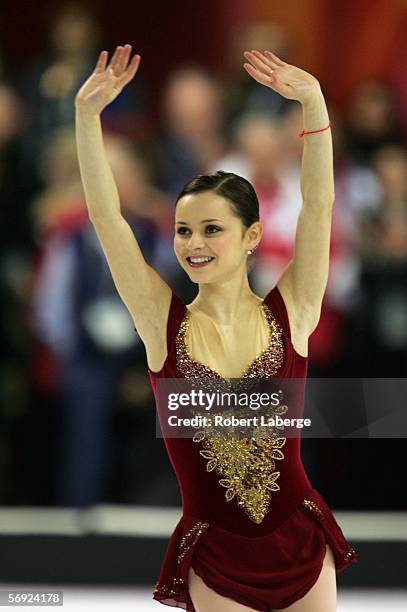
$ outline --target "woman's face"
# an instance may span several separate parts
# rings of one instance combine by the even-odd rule
[[[179,200],[176,207],[175,222],[174,251],[181,266],[187,273],[193,282],[200,283],[216,282],[218,280],[227,278],[241,267],[245,270],[247,251],[252,246],[247,231],[243,237],[244,227],[240,219],[233,214],[231,206],[228,200],[212,191],[207,191],[201,193],[185,195]],[[196,263],[191,262],[190,257],[210,257],[210,262]]]

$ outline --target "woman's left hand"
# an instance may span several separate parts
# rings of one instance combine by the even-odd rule
[[[258,82],[272,89],[284,97],[289,99],[296,100],[303,104],[316,96],[321,95],[320,85],[318,81],[315,77],[303,70],[292,65],[286,63],[269,51],[262,53],[256,50],[251,51],[253,52],[245,51],[244,56],[251,63],[245,63],[244,67],[250,75]]]

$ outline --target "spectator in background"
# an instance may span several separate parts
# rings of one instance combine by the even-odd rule
[[[254,113],[241,117],[234,126],[234,147],[228,155],[219,161],[213,170],[220,168],[226,171],[232,171],[245,177],[254,185],[259,198],[260,212],[264,230],[262,239],[252,260],[251,284],[259,294],[266,293],[271,273],[278,279],[291,258],[294,249],[296,225],[301,203],[299,184],[303,143],[297,136],[302,127],[302,110],[300,105],[290,106],[279,118]],[[309,344],[311,367],[315,375],[328,375],[337,365],[342,353],[342,339],[344,322],[343,311],[355,289],[357,269],[353,232],[352,216],[347,209],[342,193],[338,190],[333,216],[331,244],[330,273],[318,328],[310,337]]]
[[[28,230],[27,213],[21,182],[19,144],[24,114],[24,108],[21,100],[14,89],[8,82],[0,80],[0,224],[0,264],[2,283],[10,284],[9,291],[14,292],[19,296],[24,291],[22,275],[26,261],[30,254],[30,234]]]
[[[0,81],[0,199],[1,203],[0,212],[0,250],[1,256],[11,255],[10,250],[15,254],[25,250],[23,246],[25,241],[29,238],[27,214],[21,182],[20,161],[20,142],[22,127],[24,123],[24,106],[15,89],[6,81]]]
[[[167,82],[163,95],[163,112],[162,123],[156,142],[155,152],[156,160],[156,182],[166,191],[175,196],[186,182],[193,176],[204,172],[216,162],[225,152],[225,144],[222,131],[223,114],[220,88],[218,82],[200,67],[189,66],[181,68],[171,74]]]
[[[155,268],[162,277],[183,296],[195,296],[196,288],[178,264],[172,246],[174,231],[172,208],[174,204],[171,195],[153,186],[151,162],[144,149],[137,154],[137,164],[134,163],[135,149],[128,141],[125,146],[123,138],[113,140],[110,135],[106,144],[111,165],[115,176],[120,185],[120,192],[123,196],[124,202],[133,201],[132,210],[139,216],[153,222],[156,226],[160,237],[155,246]]]
[[[348,376],[371,378],[405,378],[407,369],[407,146],[386,144],[378,148],[372,158],[372,166],[380,186],[375,204],[360,214],[356,244],[360,260],[357,289],[352,303],[352,310],[347,322],[347,346],[346,355]],[[400,494],[400,483],[404,475],[405,448],[404,438],[370,439],[348,440],[346,458],[338,467],[338,474],[348,488],[349,494],[359,508],[380,509],[405,509]],[[366,479],[363,465],[374,465],[376,481],[381,483],[380,494],[371,479]],[[395,471],[392,478],[388,478],[388,463],[377,459],[381,457],[391,457]],[[343,468],[344,464],[348,466],[348,476]],[[338,489],[338,481],[333,484]]]
[[[24,168],[29,184],[30,193],[35,193],[44,187],[36,160],[40,158],[50,134],[58,127],[74,127],[74,99],[76,91],[94,65],[96,50],[100,44],[101,32],[96,15],[88,8],[76,2],[64,2],[51,12],[48,29],[48,47],[44,55],[36,60],[23,75],[19,83],[21,94],[27,105],[29,123],[25,131],[23,143]],[[144,89],[140,82],[134,87],[130,87],[111,108],[104,118],[105,125],[111,124],[116,129],[135,129],[139,123],[143,124],[144,108]]]
[[[6,500],[8,496],[12,497],[20,488],[13,473],[13,442],[12,431],[18,439],[18,429],[21,417],[27,412],[29,401],[29,390],[27,384],[26,359],[26,332],[21,322],[23,317],[27,288],[27,268],[30,256],[30,235],[24,196],[21,187],[19,140],[23,123],[24,111],[23,105],[15,90],[8,81],[2,79],[2,65],[0,65],[0,299],[1,303],[0,328],[0,445],[2,449],[2,459],[0,463],[0,478],[2,483],[0,500]]]
[[[47,139],[44,143],[44,149],[38,163],[38,168],[42,183],[47,187],[31,202],[31,222],[34,230],[36,245],[39,249],[46,245],[48,238],[55,232],[59,232],[63,228],[67,228],[72,223],[76,224],[76,218],[84,216],[83,197],[83,191],[79,176],[76,147],[74,132],[71,126],[56,129],[48,135]]]
[[[27,348],[28,379],[30,386],[30,409],[27,418],[27,425],[30,431],[35,433],[24,446],[30,459],[24,470],[27,480],[25,487],[25,497],[35,503],[55,503],[54,479],[56,443],[55,434],[59,421],[60,401],[60,366],[50,345],[46,334],[32,326],[30,318],[33,295],[37,290],[37,285],[52,252],[54,240],[67,234],[74,229],[86,223],[86,212],[83,205],[83,192],[79,177],[75,140],[72,128],[60,128],[49,134],[42,156],[37,162],[42,181],[47,186],[41,194],[31,202],[30,225],[33,229],[34,244],[30,274],[30,291],[27,301],[28,320],[24,328],[28,329]],[[52,299],[49,307],[53,309]],[[58,277],[53,281],[58,284]],[[64,329],[65,322],[61,322]]]
[[[224,94],[225,120],[226,127],[228,134],[239,117],[239,116],[254,113],[258,113],[272,117],[277,117],[283,114],[289,108],[298,106],[294,101],[283,98],[269,88],[258,88],[252,80],[246,79],[240,68],[243,52],[248,49],[263,49],[272,48],[278,57],[284,57],[286,62],[295,63],[293,59],[296,42],[292,32],[283,24],[278,22],[261,20],[242,24],[240,28],[234,31],[227,41],[226,57],[222,72],[220,75]]]
[[[360,82],[353,90],[347,114],[346,135],[346,148],[347,154],[354,163],[362,166],[371,164],[374,154],[382,145],[392,143],[402,144],[402,129],[399,115],[392,91],[386,83],[372,79]]]
[[[363,365],[364,376],[404,377],[407,370],[407,151],[405,146],[385,145],[378,149],[373,159],[373,165],[381,185],[381,196],[376,210],[364,218],[361,225],[360,246],[361,268],[359,301],[356,312],[355,328],[357,332],[355,342],[358,347],[357,357]]]
[[[279,278],[292,253],[297,219],[301,204],[301,198],[299,186],[299,177],[300,167],[290,165],[282,145],[283,136],[281,122],[268,116],[257,114],[249,114],[241,117],[234,126],[234,150],[227,156],[217,162],[216,167],[227,172],[234,172],[249,180],[253,185],[258,196],[260,208],[260,216],[263,226],[263,235],[254,257],[255,265],[252,274],[253,289],[260,293],[265,293],[267,287]]]
[[[144,358],[144,349],[133,328],[132,320],[117,294],[106,260],[88,216],[83,198],[78,202],[76,189],[79,173],[76,161],[76,173],[69,170],[69,163],[60,164],[62,157],[72,162],[70,142],[63,142],[58,133],[56,140],[61,148],[58,156],[55,142],[48,152],[45,166],[50,188],[36,207],[40,227],[44,227],[44,251],[34,282],[32,316],[33,330],[40,341],[46,344],[57,366],[56,377],[57,389],[61,396],[56,480],[56,496],[58,504],[81,507],[102,501],[106,498],[111,482],[111,420],[123,373],[140,358]],[[164,196],[148,184],[143,164],[133,151],[129,143],[118,138],[106,137],[106,147],[120,195],[122,213],[134,231],[147,261],[153,263],[158,229],[158,224],[152,219],[152,211],[165,211]],[[62,193],[55,186],[61,186],[61,170],[64,180],[69,178]],[[72,211],[69,211],[69,198],[65,194],[71,194]]]
[[[223,156],[226,150],[226,145],[223,132],[223,115],[221,93],[218,82],[202,68],[195,66],[187,66],[178,69],[169,76],[163,96],[163,108],[162,123],[152,145],[152,149],[155,165],[154,182],[173,198],[178,194],[183,185],[194,175],[205,172],[210,168],[217,165],[217,160]],[[166,281],[170,283],[179,296],[188,302],[192,301],[197,293],[197,287],[189,279],[177,262],[172,245],[174,232],[172,216],[171,221],[158,244],[159,250],[156,261],[157,269]]]

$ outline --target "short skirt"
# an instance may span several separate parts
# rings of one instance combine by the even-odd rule
[[[188,591],[188,572],[190,565],[209,587],[219,594],[242,604],[263,612],[286,607],[303,597],[316,582],[321,571],[327,544],[331,547],[334,556],[336,572],[339,573],[357,561],[356,553],[346,540],[342,531],[325,501],[317,490],[312,488],[296,509],[285,521],[269,534],[259,537],[248,537],[224,530],[197,517],[182,515],[170,539],[159,577],[154,589],[153,598],[168,606],[181,608],[190,612],[196,612]]]

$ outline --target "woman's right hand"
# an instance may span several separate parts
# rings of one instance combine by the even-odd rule
[[[125,86],[130,82],[137,72],[141,59],[140,55],[134,55],[129,63],[132,46],[128,44],[126,46],[117,46],[107,68],[108,52],[103,50],[100,54],[94,71],[84,84],[80,88],[75,98],[75,105],[77,109],[86,114],[99,115],[107,105],[111,103],[120,93]]]

